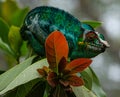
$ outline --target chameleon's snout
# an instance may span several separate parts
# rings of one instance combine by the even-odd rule
[[[110,46],[108,42],[104,40],[100,39],[100,42],[103,43],[103,44],[105,48],[109,48]]]
[[[107,41],[102,41],[103,45],[103,49],[102,47],[101,50],[103,53],[106,49],[107,48],[111,47],[110,46]]]
[[[109,43],[106,41],[103,35],[97,32],[94,32],[97,34],[98,38],[103,45],[108,48],[110,47]]]

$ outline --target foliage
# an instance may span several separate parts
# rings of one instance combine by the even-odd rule
[[[46,40],[46,45],[45,43],[46,51],[46,56],[49,64],[49,68],[44,66],[42,69],[38,69],[39,74],[43,76],[47,81],[50,86],[54,88],[55,86],[55,89],[52,95],[53,95],[53,97],[60,97],[64,95],[66,95],[66,96],[63,97],[67,97],[67,95],[65,90],[63,89],[73,86],[80,86],[84,84],[84,82],[81,77],[80,77],[75,74],[82,71],[90,65],[91,61],[91,60],[86,58],[82,58],[76,59],[68,63],[67,61],[68,49],[68,45],[66,40],[64,36],[61,32],[57,31],[54,31],[53,33],[49,35],[49,36]],[[65,47],[63,48],[59,49],[60,47]],[[62,92],[58,92],[58,90],[60,91]],[[59,36],[59,40],[58,38]],[[69,89],[68,91],[70,91]]]
[[[14,66],[17,63],[19,63],[20,56],[22,56],[24,52],[23,50],[20,50],[24,47],[25,50],[27,47],[22,45],[24,45],[24,42],[23,42],[19,33],[19,30],[25,16],[28,11],[28,8],[20,9],[17,5],[15,1],[11,0],[6,0],[6,2],[0,2],[1,7],[0,8],[1,12],[0,17],[0,48],[4,51],[6,56],[5,55],[6,60],[8,63],[10,68]]]
[[[27,47],[27,43],[22,41],[19,31],[21,25],[25,16],[29,9],[28,8],[20,9],[15,2],[16,1],[10,0],[6,0],[6,2],[0,2],[0,48],[4,53],[6,60],[8,63],[9,70],[3,71],[0,70],[0,97],[39,97],[41,94],[41,97],[62,97],[60,96],[67,97],[105,97],[105,94],[101,87],[98,79],[94,72],[89,66],[92,61],[90,60],[92,59],[84,58],[80,58],[70,61],[68,57],[69,50],[67,41],[66,40],[64,36],[58,31],[56,31],[49,35],[49,36],[46,40],[45,46],[46,54],[46,58],[38,60],[40,59],[34,55],[31,55],[31,51],[32,50]],[[101,25],[101,23],[100,22],[90,21],[83,21],[83,23],[86,23],[90,25],[95,28]],[[21,60],[20,62],[21,58],[25,59],[22,63]]]
[[[88,20],[86,22],[85,20],[81,22],[89,25],[90,25],[94,28],[96,28],[100,26],[101,26],[102,23],[101,22]]]

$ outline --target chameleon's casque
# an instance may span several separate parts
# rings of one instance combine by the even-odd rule
[[[36,53],[42,56],[43,56],[45,55],[45,51],[44,46],[46,37],[52,32],[56,30],[58,30],[62,33],[63,33],[66,38],[68,42],[69,48],[69,57],[73,59],[75,58],[82,57],[86,57],[90,58],[95,56],[105,51],[106,47],[109,47],[109,45],[105,40],[103,35],[98,33],[99,32],[95,32],[95,30],[89,25],[81,23],[81,22],[70,14],[60,9],[52,7],[42,6],[40,7],[38,7],[30,11],[25,18],[23,26],[21,28],[20,32],[23,39],[28,41],[29,43]]]

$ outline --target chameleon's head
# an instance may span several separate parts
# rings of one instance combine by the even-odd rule
[[[103,35],[99,33],[94,31],[91,27],[91,30],[89,25],[88,24],[88,29],[85,29],[83,33],[84,34],[80,36],[78,42],[78,46],[81,56],[86,57],[90,57],[88,58],[94,57],[101,53],[105,51],[105,49],[109,47],[110,46],[107,42],[106,40],[105,42],[105,39]]]

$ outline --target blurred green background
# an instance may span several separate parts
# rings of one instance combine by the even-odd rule
[[[21,8],[29,7],[31,9],[35,8],[35,7],[44,5],[57,7],[65,10],[66,11],[67,11],[76,17],[80,20],[93,20],[100,21],[102,22],[102,26],[95,31],[97,31],[104,34],[106,39],[109,43],[110,44],[110,48],[106,50],[106,52],[101,54],[94,58],[93,59],[92,67],[98,76],[101,83],[103,87],[107,94],[107,97],[120,97],[120,33],[119,35],[120,27],[120,0],[13,0],[16,1],[18,6]],[[4,55],[2,51],[0,51],[0,70],[6,70],[7,68],[7,64],[5,60],[4,62]],[[5,0],[0,0],[0,2],[3,2],[7,0]],[[16,8],[13,8],[13,12],[15,9]],[[9,8],[5,10],[7,11]],[[12,6],[13,5],[9,6],[12,7]],[[18,26],[20,26],[19,23]],[[13,13],[8,13],[11,14]],[[1,15],[1,11],[0,13]],[[5,19],[5,16],[4,17]],[[19,22],[19,19],[18,20]]]

